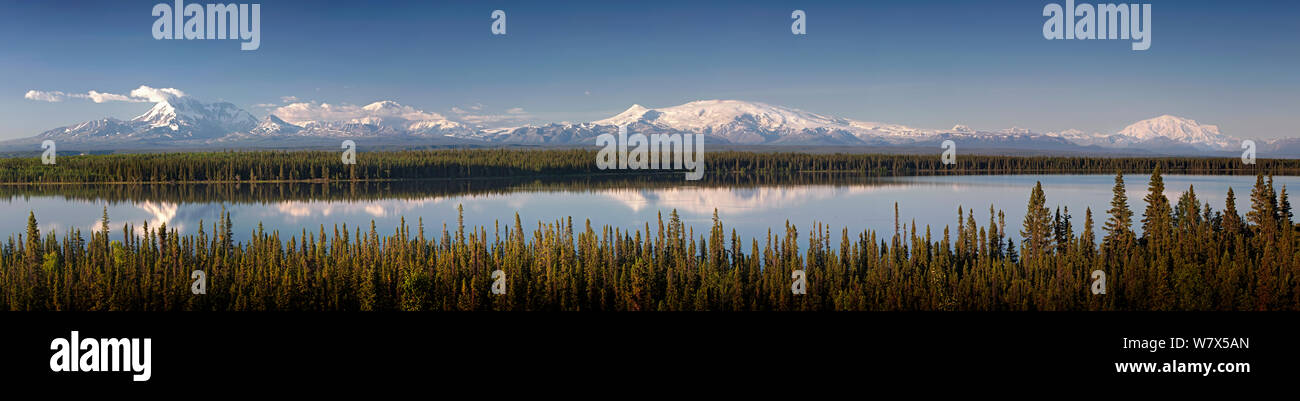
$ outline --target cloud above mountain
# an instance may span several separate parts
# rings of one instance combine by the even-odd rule
[[[183,91],[173,88],[154,88],[146,85],[142,85],[126,94],[105,93],[92,90],[82,93],[70,93],[59,91],[52,91],[30,90],[25,93],[24,98],[30,100],[48,102],[60,102],[71,99],[81,99],[90,100],[95,103],[118,102],[130,102],[134,103],[149,102],[156,103],[186,96]]]
[[[452,121],[474,127],[497,127],[523,123],[534,117],[522,108],[517,107],[501,112],[484,112],[485,106],[481,104],[475,104],[463,107],[452,107],[447,115],[438,112],[428,111],[390,101],[379,101],[363,106],[348,104],[336,104],[314,101],[297,101],[285,105],[277,106],[266,104],[257,106],[270,106],[269,113],[293,124],[303,124],[311,122],[368,122],[398,119],[409,122],[428,121]]]
[[[143,85],[133,90],[129,93],[132,98],[143,99],[155,103],[168,101],[187,96],[184,92],[178,89],[172,88],[154,88]]]
[[[110,93],[103,93],[92,90],[85,93],[67,93],[60,91],[47,91],[29,90],[24,96],[25,99],[38,101],[51,102],[61,102],[70,99],[87,99],[97,103],[103,103],[112,101],[123,102],[145,102],[145,99],[134,99],[128,96]]]
[[[494,127],[514,125],[518,125],[532,120],[535,117],[520,107],[511,108],[502,113],[487,113],[481,112],[487,107],[481,104],[474,104],[466,108],[456,107],[452,107],[451,111],[454,115],[455,119],[472,126],[481,127]]]
[[[270,113],[290,123],[299,124],[316,121],[357,121],[376,118],[384,119],[391,118],[398,118],[409,121],[445,120],[445,116],[435,112],[429,112],[389,101],[380,101],[364,106],[348,104],[334,104],[318,102],[301,102],[293,103],[276,108]]]

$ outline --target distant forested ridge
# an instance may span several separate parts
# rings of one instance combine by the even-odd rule
[[[492,149],[453,149],[357,153],[356,164],[344,165],[338,152],[303,151],[216,152],[59,156],[55,165],[43,165],[38,157],[0,159],[0,183],[23,184],[51,183],[242,182],[299,181],[348,181],[558,176],[599,174],[633,176],[662,171],[658,170],[599,170],[595,163],[597,151],[585,149],[546,150]],[[1158,167],[1169,173],[1224,174],[1254,174],[1258,172],[1292,175],[1300,174],[1300,159],[1259,159],[1256,164],[1248,165],[1235,158],[1112,158],[1047,156],[1031,157],[965,155],[957,157],[955,165],[944,165],[938,155],[892,155],[781,153],[722,151],[705,154],[705,177],[746,176],[785,176],[809,173],[846,172],[875,175],[1084,173],[1145,172]]]
[[[695,232],[673,212],[632,231],[573,222],[572,218],[526,227],[516,215],[513,221],[491,227],[426,227],[419,221],[382,234],[370,228],[339,226],[283,233],[254,228],[249,243],[235,243],[229,215],[187,236],[165,226],[112,228],[106,211],[100,229],[85,234],[75,228],[61,234],[39,232],[35,215],[30,216],[26,234],[13,236],[0,247],[0,310],[109,310],[128,311],[201,310],[611,310],[615,311],[746,310],[1300,310],[1300,252],[1286,188],[1278,192],[1271,179],[1259,174],[1249,194],[1228,192],[1225,210],[1213,211],[1190,187],[1178,200],[1167,199],[1160,169],[1153,170],[1145,210],[1130,210],[1122,175],[1116,174],[1113,201],[1103,210],[1084,209],[1082,230],[1075,230],[1080,211],[1050,210],[1041,184],[1031,189],[1023,227],[1005,227],[1002,211],[957,210],[955,226],[939,228],[896,223],[894,233],[831,231],[820,224],[803,233],[790,224],[763,238],[739,238],[716,218],[706,232]],[[207,294],[194,295],[191,291],[194,270],[207,274]],[[792,294],[792,275],[796,269],[806,272],[806,295]],[[504,294],[492,294],[495,270],[503,271]],[[1095,270],[1105,273],[1105,294],[1096,294]],[[1093,219],[1105,219],[1104,232],[1093,232]],[[1008,239],[1008,230],[1018,230],[1021,244]]]
[[[685,185],[681,173],[636,175],[624,174],[602,175],[570,175],[550,177],[506,177],[463,179],[275,182],[207,182],[180,184],[160,182],[110,184],[102,183],[41,183],[0,185],[0,198],[25,197],[51,197],[109,203],[128,201],[263,203],[291,200],[325,200],[368,201],[386,199],[427,199],[431,197],[514,193],[522,191],[557,191],[584,192],[607,189],[677,188]],[[782,176],[729,175],[688,182],[693,188],[752,188],[768,186],[823,185],[886,185],[897,182],[894,178],[845,173],[807,173]]]

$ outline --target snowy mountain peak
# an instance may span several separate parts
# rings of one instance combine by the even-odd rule
[[[622,126],[639,120],[647,112],[651,110],[638,104],[634,104],[624,111],[609,118],[592,122],[592,124],[603,125],[615,125]]]
[[[270,114],[258,123],[253,129],[249,131],[251,134],[260,135],[293,134],[301,131],[302,127],[284,121],[274,114]]]
[[[650,108],[635,104],[614,116],[589,123],[558,123],[489,129],[457,108],[453,118],[383,99],[362,106],[304,102],[286,104],[260,120],[229,102],[205,103],[176,90],[142,90],[136,98],[149,98],[155,102],[149,110],[130,120],[100,119],[49,130],[24,141],[54,139],[113,147],[151,145],[183,144],[187,146],[232,145],[246,140],[257,144],[286,144],[285,139],[312,140],[347,138],[371,138],[395,141],[467,140],[494,143],[595,144],[600,135],[617,133],[617,126],[627,126],[634,134],[701,134],[711,143],[749,145],[842,146],[895,146],[932,147],[944,140],[956,140],[969,148],[1018,149],[1037,151],[1076,151],[1084,147],[1169,153],[1223,152],[1238,140],[1220,132],[1218,127],[1171,115],[1163,115],[1135,123],[1116,133],[1088,133],[1074,129],[1040,134],[1028,129],[979,130],[960,124],[946,130],[917,129],[901,125],[853,120],[758,102],[735,100],[700,100],[669,107]]]
[[[296,128],[300,128],[300,126],[287,122],[272,113],[258,123],[258,128],[271,128],[278,129],[286,127]]]
[[[1137,122],[1121,130],[1117,135],[1142,141],[1157,140],[1163,139],[1203,147],[1211,147],[1224,148],[1229,147],[1231,142],[1230,137],[1221,133],[1217,126],[1200,124],[1193,120],[1170,115],[1164,115],[1157,117]]]
[[[146,125],[150,128],[163,128],[173,131],[179,131],[185,128],[192,128],[212,131],[222,134],[246,130],[256,125],[258,121],[253,115],[228,102],[205,103],[191,97],[171,97],[158,102],[147,112],[132,119],[131,122]]]
[[[273,114],[271,114],[266,117],[265,122],[277,124],[282,125],[293,125],[286,122]]]
[[[440,114],[421,110],[389,100],[383,100],[374,102],[362,107],[360,113],[348,121],[355,124],[371,125],[398,132],[425,134],[436,133],[448,133],[445,131],[455,131],[460,134],[468,129],[459,122],[451,120]]]
[[[702,100],[665,108],[651,109],[636,105],[614,117],[593,122],[598,125],[623,125],[635,122],[642,122],[682,130],[698,132],[739,121],[750,123],[758,127],[773,129],[797,129],[814,128],[827,125],[847,125],[847,120],[837,120],[797,110],[767,105],[763,103],[732,100]]]
[[[715,99],[694,101],[676,106],[651,109],[636,105],[613,117],[592,122],[593,125],[624,125],[639,123],[655,129],[711,134],[716,138],[735,143],[859,143],[879,140],[883,137],[892,140],[900,138],[914,138],[929,135],[930,132],[903,126],[860,121],[812,113],[792,108],[771,105],[759,102]]]
[[[401,111],[404,107],[400,104],[390,100],[383,100],[381,101],[374,102],[363,107],[364,110],[374,112],[392,111],[393,112]]]
[[[173,124],[178,116],[178,112],[170,102],[164,101],[157,103],[147,112],[136,117],[131,120],[133,122],[139,122],[146,123],[152,127],[169,127],[174,130],[180,128]]]

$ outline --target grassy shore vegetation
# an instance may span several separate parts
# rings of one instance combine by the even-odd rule
[[[43,165],[37,157],[0,159],[0,183],[28,185],[46,183],[102,183],[352,181],[469,178],[566,176],[599,174],[632,176],[646,174],[645,170],[599,170],[595,163],[597,151],[592,149],[521,150],[517,149],[453,149],[359,153],[355,164],[344,165],[338,152],[309,151],[216,152],[59,156],[55,165]],[[1259,159],[1256,164],[1248,165],[1235,158],[1112,158],[1047,156],[1033,157],[964,155],[953,165],[943,165],[938,155],[902,155],[771,153],[723,151],[708,153],[705,159],[707,179],[729,179],[735,177],[781,177],[811,173],[842,172],[875,175],[1088,173],[1110,174],[1118,170],[1131,173],[1148,172],[1159,166],[1169,173],[1192,174],[1255,174],[1259,172],[1294,175],[1300,174],[1300,160],[1280,159]]]
[[[1122,174],[1116,174],[1114,198],[1106,211],[1085,210],[1080,231],[1070,210],[1049,210],[1041,184],[1031,190],[1019,244],[1009,239],[1002,213],[990,207],[987,214],[958,209],[956,224],[937,232],[911,224],[892,233],[842,231],[835,235],[819,224],[803,235],[792,225],[762,238],[740,239],[716,218],[707,232],[696,233],[673,213],[632,231],[577,223],[570,218],[525,228],[517,216],[505,226],[426,229],[421,221],[385,234],[346,225],[288,234],[255,229],[249,243],[235,243],[229,217],[187,236],[166,227],[111,227],[106,211],[99,231],[41,234],[32,215],[26,232],[0,246],[0,309],[20,311],[59,310],[361,310],[723,310],[1300,310],[1300,253],[1286,189],[1276,192],[1271,179],[1258,174],[1245,215],[1238,214],[1236,194],[1229,190],[1225,210],[1214,211],[1190,188],[1175,202],[1165,198],[1160,168],[1153,171],[1145,211],[1129,210]],[[192,270],[205,270],[208,282],[206,295],[191,294]],[[806,270],[807,295],[791,294],[792,271]],[[506,294],[492,295],[492,271],[505,271]],[[1092,294],[1094,270],[1106,272],[1106,294]],[[1093,218],[1105,219],[1104,232],[1092,232]]]

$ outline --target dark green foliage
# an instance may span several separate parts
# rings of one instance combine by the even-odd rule
[[[1132,212],[1128,205],[1126,191],[1122,173],[1116,173],[1113,195],[1110,207],[1107,213],[1110,217],[1106,221],[1104,228],[1106,234],[1103,238],[1103,248],[1113,251],[1127,246],[1133,235],[1131,226],[1132,218]]]
[[[228,217],[189,236],[164,227],[122,227],[108,232],[108,221],[86,241],[79,230],[41,235],[32,215],[27,232],[0,246],[0,310],[683,310],[1300,310],[1300,257],[1295,226],[1277,214],[1258,213],[1249,226],[1235,232],[1205,219],[1210,213],[1190,189],[1168,217],[1177,224],[1162,243],[1130,240],[1127,219],[1111,216],[1106,243],[1100,250],[1093,243],[1091,208],[1085,211],[1085,229],[1076,237],[1064,212],[1058,222],[1039,209],[1040,220],[1025,228],[1034,237],[1021,248],[1005,235],[1001,214],[990,208],[989,226],[978,227],[973,211],[960,216],[956,227],[944,227],[942,237],[932,237],[931,228],[911,224],[884,238],[874,231],[838,233],[838,247],[826,226],[813,224],[801,250],[799,230],[788,224],[783,232],[756,239],[739,239],[717,219],[699,236],[673,212],[636,230],[578,225],[568,218],[524,229],[518,217],[507,227],[454,227],[426,237],[422,221],[414,233],[404,222],[390,234],[341,226],[285,235],[256,228],[249,243],[234,243]],[[207,295],[191,295],[190,272],[204,269],[208,278]],[[1092,295],[1089,290],[1093,269],[1107,272],[1107,295]],[[807,272],[808,294],[795,296],[790,291],[792,270]],[[507,294],[491,295],[492,271],[506,272]],[[1255,197],[1252,211],[1290,202]],[[1031,195],[1032,208],[1043,207],[1046,196],[1037,185]],[[1113,210],[1126,211],[1119,177]],[[1261,179],[1257,192],[1269,192]]]
[[[323,151],[278,151],[175,153],[60,156],[56,165],[43,165],[38,157],[0,158],[0,183],[33,184],[52,183],[142,183],[320,182],[463,178],[526,177],[592,175],[640,176],[647,173],[643,170],[599,170],[595,163],[597,151],[592,149],[449,149],[359,153],[355,165],[342,164],[340,153]],[[1167,173],[1226,174],[1252,174],[1263,171],[1285,174],[1300,174],[1300,160],[1261,159],[1254,165],[1244,165],[1236,158],[1104,158],[1039,156],[1031,157],[967,155],[959,158],[954,166],[943,165],[939,158],[927,155],[830,154],[711,151],[706,154],[706,176],[772,177],[831,172],[894,176],[937,174],[1022,174],[1144,172],[1160,166]]]

